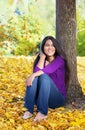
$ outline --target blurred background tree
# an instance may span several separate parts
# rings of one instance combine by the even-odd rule
[[[77,47],[77,54],[80,56],[85,56],[85,12],[84,14],[85,10],[85,0],[77,0],[76,3],[77,1],[76,7],[77,5],[77,13],[76,11],[77,15],[77,44],[78,42]]]
[[[55,36],[55,28],[56,30],[55,23],[55,0],[50,0],[50,2],[47,0],[48,1],[42,0],[0,0],[0,55],[34,55],[38,52],[39,48],[39,45],[41,41],[44,36],[49,35]],[[76,7],[77,5],[77,36],[78,46],[77,44],[78,51],[77,55],[84,56],[85,54],[85,42],[84,44],[85,38],[84,39],[85,34],[85,16],[84,14],[85,10],[84,5],[85,7],[85,1],[83,0],[77,0]]]

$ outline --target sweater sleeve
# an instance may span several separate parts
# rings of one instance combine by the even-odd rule
[[[41,69],[36,65],[34,69],[34,72],[36,72],[40,70],[43,70]]]
[[[64,64],[64,60],[59,56],[57,56],[57,58],[50,64],[46,66],[42,69],[41,69],[36,65],[35,69],[34,67],[34,72],[36,72],[40,70],[41,70],[45,73],[48,74],[52,73],[62,66]]]

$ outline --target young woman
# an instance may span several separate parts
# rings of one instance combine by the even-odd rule
[[[48,109],[49,108],[56,108],[64,105],[65,104],[66,94],[66,79],[68,79],[68,69],[65,57],[63,53],[62,52],[61,47],[60,49],[59,44],[55,38],[51,36],[48,36],[44,38],[41,45],[41,51],[37,57],[34,63],[34,70],[32,74],[27,78],[26,83],[26,90],[25,101],[24,105],[27,109],[27,110],[24,114],[23,119],[25,119],[29,118],[33,115],[34,105],[38,106],[37,107],[37,114],[35,118],[34,117],[34,121],[39,121],[46,118],[47,117]]]

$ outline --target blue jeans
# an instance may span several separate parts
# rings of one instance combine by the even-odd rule
[[[32,115],[34,110],[34,106],[36,103],[37,109],[37,110],[43,114],[45,114],[45,116],[48,112],[48,108],[56,108],[64,105],[65,101],[65,98],[58,89],[54,83],[48,75],[44,74],[43,74],[40,76],[35,78],[33,82],[32,86],[27,86],[26,91],[24,102],[24,107],[26,107],[30,113],[31,111]]]

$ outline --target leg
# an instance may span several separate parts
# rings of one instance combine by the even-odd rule
[[[38,80],[38,91],[37,104],[38,112],[34,120],[35,121],[39,121],[46,118],[47,117],[46,115],[48,111],[48,107],[50,107],[54,108],[64,104],[64,100],[65,102],[64,98],[57,88],[53,81],[52,81],[48,75],[44,74],[40,76]],[[59,99],[57,101],[57,98],[61,98]]]
[[[49,76],[45,74],[44,74],[40,76],[38,80],[38,92],[37,103],[37,107],[38,111],[45,115],[47,114],[48,110],[48,104],[50,92],[50,89],[51,85]]]
[[[52,108],[56,108],[64,105],[65,103],[65,98],[61,93],[53,82],[52,80],[51,84],[53,84],[51,86],[49,98],[49,107]]]
[[[44,74],[40,76],[38,80],[38,90],[39,92],[37,100],[37,107],[39,112],[41,112],[41,113],[46,115],[48,111],[48,107],[54,108],[64,105],[65,101],[65,98],[64,97],[60,92],[54,83],[48,75]]]
[[[36,95],[37,93],[37,85],[38,77],[36,77],[33,82],[33,85],[32,86],[28,86],[26,89],[26,93],[24,101],[26,101],[24,103],[24,107],[26,107],[27,108],[29,112],[33,114],[34,107]]]
[[[34,117],[34,121],[39,121],[46,118],[48,117],[46,116],[48,111],[48,109],[49,106],[48,105],[50,92],[51,84],[51,80],[49,76],[45,74],[44,74],[40,76],[38,80],[38,93],[37,102],[37,106],[38,112],[35,118]]]

